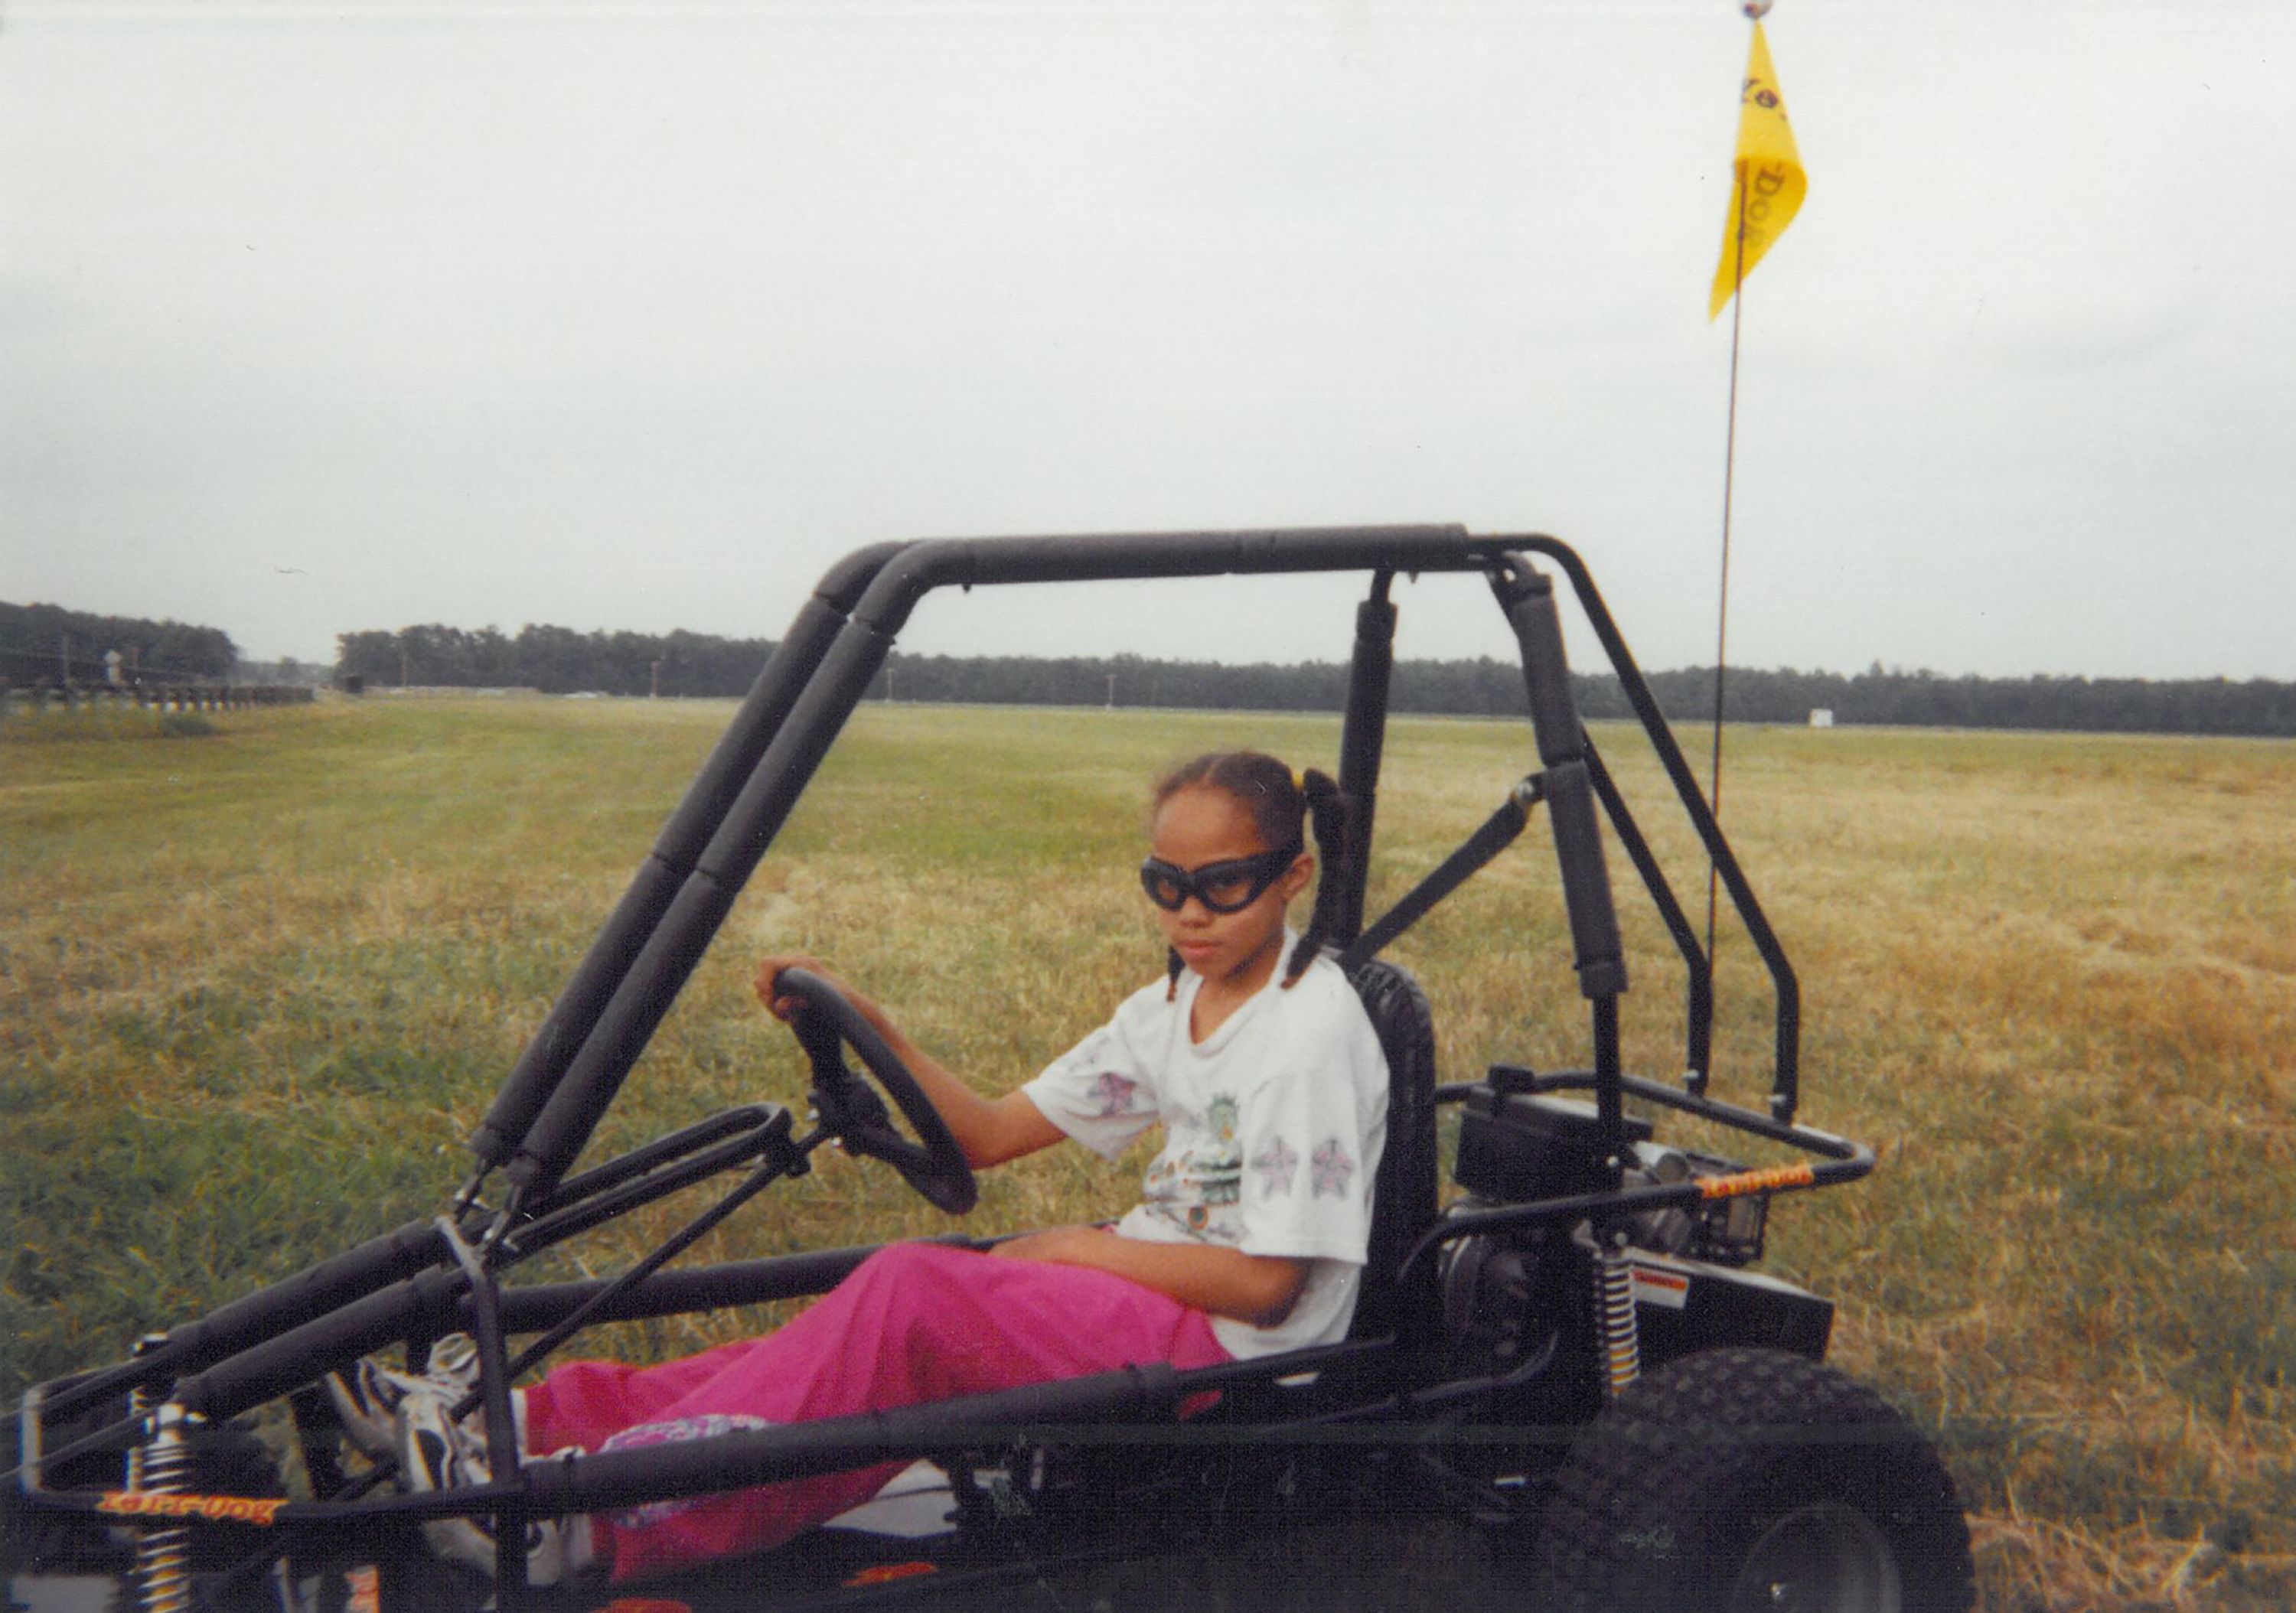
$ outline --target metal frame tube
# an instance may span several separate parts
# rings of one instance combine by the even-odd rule
[[[1406,560],[1423,569],[1478,570],[1498,558],[1493,545],[1451,527],[929,541],[909,544],[881,567],[679,890],[599,1015],[594,1028],[524,1138],[505,1172],[514,1189],[505,1216],[514,1216],[527,1200],[545,1195],[575,1159],[851,713],[860,702],[916,603],[933,588],[1008,583],[1125,579],[1132,577],[1381,569]]]
[[[135,1387],[159,1382],[215,1363],[267,1337],[283,1322],[324,1314],[432,1266],[444,1253],[433,1223],[410,1223],[166,1333],[164,1342],[122,1363],[53,1388],[45,1399],[48,1414],[61,1417]]]
[[[1324,872],[1330,906],[1325,939],[1345,947],[1362,933],[1385,731],[1390,707],[1398,610],[1388,596],[1393,573],[1382,569],[1375,574],[1370,595],[1357,606],[1348,700],[1342,723],[1338,785],[1348,805],[1346,854],[1342,867]]]
[[[1685,965],[1685,1079],[1693,1092],[1703,1090],[1710,1055],[1712,1003],[1710,968],[1702,947],[1648,843],[1607,768],[1590,734],[1585,741],[1588,777],[1606,815],[1674,940]]]
[[[1775,1119],[1790,1123],[1798,1104],[1800,995],[1797,976],[1722,832],[1710,805],[1583,561],[1570,547],[1541,534],[1506,539],[1507,545],[1550,558],[1565,574],[1668,777],[1718,872],[1771,978],[1775,996],[1775,1061],[1770,1108]]]
[[[512,1157],[594,1030],[600,1016],[683,887],[737,794],[755,769],[870,581],[906,545],[891,542],[862,549],[833,567],[799,613],[696,778],[660,831],[652,850],[511,1074],[470,1142],[480,1161],[464,1201],[474,1196],[480,1176]]]

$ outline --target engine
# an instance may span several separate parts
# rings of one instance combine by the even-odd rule
[[[1463,1356],[1480,1370],[1504,1373],[1523,1369],[1554,1349],[1567,1321],[1585,1301],[1572,1273],[1583,1268],[1587,1223],[1549,1222],[1456,1240],[1446,1246],[1441,1272],[1446,1332]],[[1464,1101],[1454,1176],[1467,1195],[1449,1207],[1454,1215],[1607,1191],[1610,1184],[1595,1108],[1570,1099],[1508,1088],[1505,1083],[1475,1086]],[[1638,1249],[1728,1266],[1742,1266],[1760,1257],[1767,1199],[1749,1195],[1636,1213],[1629,1221],[1629,1241]],[[1624,1126],[1629,1157],[1620,1183],[1626,1188],[1673,1184],[1738,1172],[1735,1162],[1656,1143],[1649,1119],[1628,1116]]]

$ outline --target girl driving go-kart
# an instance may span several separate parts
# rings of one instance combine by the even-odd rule
[[[1287,931],[1285,912],[1315,875],[1303,830],[1328,841],[1341,831],[1332,784],[1253,751],[1207,754],[1176,769],[1155,786],[1143,885],[1170,947],[1168,978],[1132,995],[1110,1020],[1023,1086],[987,1099],[906,1039],[873,1002],[832,980],[913,1073],[972,1167],[991,1167],[1072,1138],[1111,1159],[1153,1125],[1165,1132],[1139,1205],[1113,1226],[1069,1226],[1027,1233],[980,1252],[920,1242],[888,1245],[795,1321],[770,1334],[652,1367],[574,1362],[513,1397],[520,1442],[529,1457],[611,1451],[898,1406],[1160,1362],[1187,1368],[1339,1341],[1352,1315],[1370,1224],[1370,1190],[1383,1141],[1389,1071],[1359,998],[1314,936]],[[728,1494],[535,1524],[529,1535],[529,1580],[543,1585],[588,1571],[619,1581],[779,1543],[866,1499],[904,1464],[897,1462]],[[419,1490],[487,1482],[484,1429],[455,1414],[472,1388],[469,1351],[446,1350],[432,1375],[409,1376],[365,1362],[330,1383],[344,1421],[380,1453],[395,1449],[403,1481]],[[476,1521],[453,1518],[427,1526],[441,1554],[491,1572],[498,1543]],[[809,999],[783,991],[785,970],[831,978],[809,958],[767,957],[756,974],[758,997],[784,1020],[809,1012]]]

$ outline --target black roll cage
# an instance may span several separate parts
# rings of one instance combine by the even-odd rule
[[[1693,1092],[1702,1092],[1711,1054],[1711,964],[1574,712],[1560,635],[1544,580],[1521,557],[1542,554],[1564,572],[1769,972],[1776,999],[1771,1115],[1790,1122],[1798,1102],[1800,1002],[1797,978],[1588,572],[1573,550],[1547,536],[1476,536],[1456,526],[1380,528],[925,541],[861,550],[832,569],[793,625],[614,913],[472,1140],[480,1179],[499,1166],[512,1185],[510,1208],[554,1185],[571,1163],[886,658],[914,607],[933,589],[1027,583],[1369,569],[1374,585],[1358,612],[1338,782],[1357,805],[1357,828],[1335,895],[1334,936],[1350,941],[1359,933],[1387,712],[1396,612],[1387,593],[1396,572],[1485,572],[1521,643],[1541,759],[1550,770],[1576,761],[1661,912],[1686,967],[1685,1069]],[[1547,791],[1581,970],[1621,958],[1593,815],[1555,798]],[[1597,1003],[1624,990],[1623,962],[1616,985],[1584,983]]]
[[[1570,548],[1545,535],[1476,536],[1456,525],[918,541],[863,548],[832,567],[800,610],[472,1138],[477,1165],[447,1216],[403,1226],[153,1339],[119,1365],[37,1386],[24,1397],[19,1484],[32,1506],[91,1511],[98,1497],[43,1486],[43,1465],[136,1441],[147,1424],[134,1417],[48,1448],[45,1429],[137,1391],[212,1421],[238,1414],[372,1350],[465,1327],[478,1333],[490,1399],[541,1351],[510,1358],[505,1335],[541,1331],[552,1345],[580,1325],[824,1292],[871,1251],[855,1248],[676,1271],[659,1269],[693,1238],[685,1234],[619,1279],[502,1289],[497,1273],[529,1253],[729,1168],[750,1173],[711,1218],[805,1165],[825,1133],[798,1138],[785,1109],[759,1103],[715,1117],[577,1175],[568,1172],[922,598],[934,589],[1022,583],[1367,570],[1372,586],[1358,609],[1337,779],[1352,806],[1349,845],[1321,886],[1326,936],[1357,962],[1519,832],[1537,802],[1546,803],[1591,1033],[1592,1068],[1542,1076],[1513,1071],[1515,1090],[1591,1092],[1611,1180],[1607,1191],[1450,1216],[1422,1234],[1392,1279],[1399,1282],[1444,1243],[1480,1231],[1694,1206],[1711,1193],[1696,1183],[1624,1188],[1625,1099],[1634,1097],[1798,1149],[1820,1163],[1765,1176],[1763,1192],[1833,1185],[1872,1169],[1870,1149],[1793,1123],[1799,1088],[1799,993],[1795,974],[1585,565]],[[639,1499],[719,1490],[886,1457],[978,1445],[985,1430],[1097,1422],[1114,1438],[1133,1421],[1165,1424],[1191,1395],[1310,1371],[1341,1384],[1398,1342],[1389,1338],[1186,1372],[1151,1368],[853,1418],[529,1467],[479,1490],[284,1503],[275,1521],[315,1527],[495,1511],[507,1527],[519,1517],[597,1511]],[[1382,923],[1365,925],[1365,890],[1393,664],[1394,577],[1439,572],[1484,574],[1520,645],[1540,766],[1482,831]],[[1775,998],[1774,1055],[1765,1113],[1708,1095],[1712,1013],[1711,963],[1574,708],[1553,585],[1532,556],[1564,576],[1770,978]],[[1606,820],[1671,934],[1685,973],[1684,1075],[1678,1086],[1623,1072],[1617,1003],[1628,977],[1601,838]],[[1406,1387],[1374,1370],[1373,1397],[1318,1414],[1335,1423],[1393,1417],[1483,1393],[1498,1380]],[[508,1187],[498,1208],[480,1198],[497,1174]],[[523,1569],[504,1560],[506,1606]]]

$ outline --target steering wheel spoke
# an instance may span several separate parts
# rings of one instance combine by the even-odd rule
[[[813,1069],[813,1101],[823,1124],[849,1152],[874,1158],[892,1166],[926,1200],[948,1214],[967,1214],[978,1200],[977,1183],[958,1143],[905,1062],[842,993],[827,981],[803,970],[787,969],[779,976],[779,987],[803,1002],[791,1027]],[[850,1069],[843,1055],[849,1045],[916,1135],[907,1138],[896,1127],[883,1098]]]

